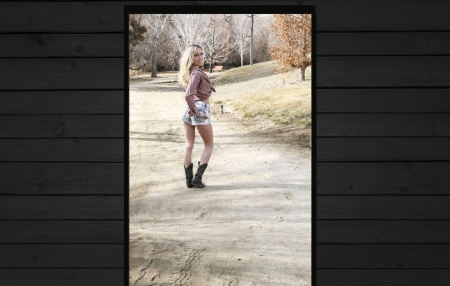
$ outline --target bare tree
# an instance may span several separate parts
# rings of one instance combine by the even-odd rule
[[[152,73],[151,77],[157,77],[157,57],[159,46],[159,42],[162,31],[163,32],[167,22],[170,18],[172,14],[150,14],[146,16],[145,22],[148,27],[151,34],[151,40],[149,43],[152,47],[151,61],[152,67]]]
[[[204,15],[196,14],[177,14],[169,21],[171,29],[170,33],[170,37],[179,50],[180,54],[191,44],[198,43],[204,41],[205,28],[208,19]]]
[[[219,62],[225,60],[228,56],[231,50],[228,39],[227,35],[228,25],[224,23],[226,21],[222,18],[221,20],[217,14],[209,15],[209,20],[205,37],[203,44],[205,56],[205,61],[209,63],[209,71],[212,72],[212,66],[215,60]]]
[[[255,14],[254,14],[245,15],[250,18],[251,18],[251,25],[250,42],[250,66],[254,65],[253,64],[253,35],[254,21],[254,17],[257,15]]]
[[[244,52],[248,51],[248,46],[250,42],[249,27],[249,23],[248,18],[244,15],[240,14],[236,14],[232,16],[232,26],[233,44],[233,48],[239,52],[241,61],[241,68],[244,64],[243,65]]]
[[[130,49],[129,58],[129,69],[132,70],[140,70],[146,66],[150,63],[150,59],[152,55],[152,51],[148,46],[148,45],[143,44],[139,44],[131,50]]]
[[[182,53],[189,44],[196,43],[203,47],[205,55],[205,67],[212,71],[214,64],[232,63],[233,66],[246,64],[249,56],[250,63],[269,60],[270,58],[269,50],[272,31],[268,28],[272,18],[265,15],[258,17],[254,14],[176,14],[172,15],[164,14],[143,14],[141,15],[130,15],[130,53],[129,66],[130,70],[152,71],[152,77],[156,77],[158,71],[169,69],[177,69],[179,59]],[[131,45],[132,39],[135,46]],[[145,33],[140,29],[146,29]],[[250,49],[250,56],[247,55]]]
[[[253,62],[261,62],[270,60],[270,54],[271,38],[273,38],[272,31],[270,27],[273,19],[272,15],[265,14],[259,17],[255,17],[255,25],[252,50],[253,55],[252,58]]]
[[[137,45],[144,40],[145,36],[144,36],[147,31],[146,27],[143,25],[142,20],[142,14],[138,15],[139,14],[130,14],[129,17],[129,41],[130,47],[133,47]]]
[[[129,56],[128,60],[129,64],[129,70],[141,71],[141,69],[145,70],[145,66],[146,66],[151,55],[151,50],[146,43],[146,40],[148,36],[148,31],[144,22],[143,19],[146,15],[138,14],[129,14]]]

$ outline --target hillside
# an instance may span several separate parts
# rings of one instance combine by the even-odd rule
[[[299,69],[292,69],[284,73],[278,74],[274,72],[274,60],[237,68],[225,71],[218,75],[217,73],[211,74],[212,82],[217,91],[210,99],[212,112],[215,117],[221,117],[234,118],[253,128],[262,132],[277,132],[285,136],[287,141],[295,141],[304,146],[309,145],[311,122],[311,76],[310,67],[306,71],[306,81],[302,82]],[[224,113],[220,112],[222,104]]]

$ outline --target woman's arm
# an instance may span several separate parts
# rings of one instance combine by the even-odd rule
[[[201,75],[197,72],[194,72],[194,74],[192,74],[190,78],[189,83],[186,89],[185,99],[190,110],[189,111],[189,115],[192,116],[198,112],[198,111],[195,106],[195,100],[194,96],[195,96],[197,92],[197,88],[200,83],[201,79]]]

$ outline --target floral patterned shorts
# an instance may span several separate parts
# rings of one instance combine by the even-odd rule
[[[194,126],[199,125],[206,125],[211,124],[212,120],[211,121],[210,109],[210,105],[205,103],[201,101],[195,101],[195,105],[199,113],[201,112],[207,115],[210,118],[206,118],[198,116],[189,116],[189,107],[186,107],[186,108],[182,117],[182,120],[189,124]]]

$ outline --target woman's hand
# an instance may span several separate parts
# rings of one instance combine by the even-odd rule
[[[209,118],[204,112],[200,111],[201,112],[198,112],[196,116],[204,118]]]

